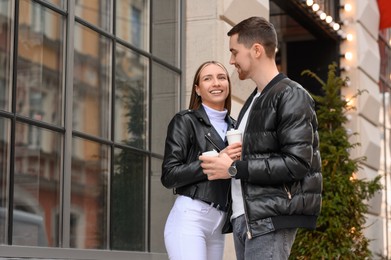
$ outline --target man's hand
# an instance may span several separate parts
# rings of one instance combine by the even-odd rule
[[[207,175],[209,180],[223,179],[227,179],[231,178],[229,174],[228,173],[228,169],[232,163],[234,161],[225,153],[220,153],[218,157],[206,156],[199,156],[199,159],[202,161],[201,166],[203,168],[203,172]]]

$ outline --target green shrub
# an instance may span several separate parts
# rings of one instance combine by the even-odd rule
[[[344,126],[347,121],[347,112],[352,108],[348,106],[348,101],[341,97],[341,89],[346,86],[347,80],[336,75],[337,65],[334,63],[329,66],[327,82],[322,81],[316,74],[308,70],[303,71],[301,75],[307,75],[317,80],[322,86],[323,96],[313,96],[317,104],[317,111],[319,126],[320,149],[322,160],[323,188],[323,194],[322,210],[318,221],[316,230],[312,231],[300,229],[293,246],[290,259],[367,259],[371,257],[371,253],[368,247],[369,241],[362,232],[365,227],[365,215],[368,211],[367,201],[381,188],[379,176],[372,180],[358,179],[353,177],[365,160],[365,157],[351,159],[349,151],[361,144],[349,142],[349,136],[358,133],[348,133]],[[363,92],[358,91],[354,98]]]

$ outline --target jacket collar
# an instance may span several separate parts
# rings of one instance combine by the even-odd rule
[[[195,115],[199,121],[204,122],[208,127],[212,126],[205,110],[203,106],[201,104],[200,107],[196,110],[194,110]]]
[[[275,76],[265,87],[262,91],[261,94],[261,95],[267,92],[275,85],[282,80],[288,77],[281,72]],[[251,101],[252,99],[256,94],[258,92],[258,88],[256,87],[250,96]]]
[[[205,123],[206,125],[210,127],[212,126],[205,110],[203,106],[201,104],[200,107],[196,110],[194,110],[194,113],[198,120]],[[232,117],[227,114],[225,121],[226,121],[228,125],[228,129],[234,128],[235,124],[235,122],[232,118]]]
[[[225,148],[226,144],[226,137],[224,141],[222,140],[217,132],[212,125],[203,106],[202,105],[196,110],[194,110],[194,115],[196,116],[197,120],[204,123],[207,127],[207,132],[205,132],[205,136],[206,134],[216,145],[221,150]],[[228,125],[228,130],[234,128],[235,128],[235,121],[227,114],[226,118],[225,119]]]
[[[257,86],[246,101],[241,110],[239,114],[237,122],[237,126],[239,126],[241,120],[252,101],[254,97],[257,94],[258,90],[258,89]],[[287,76],[282,73],[279,73],[268,83],[262,91],[261,93],[261,97],[263,95],[271,89],[272,87],[285,78],[287,78]]]
[[[287,78],[287,76],[280,72],[280,73],[275,76],[265,87],[262,91],[262,92],[261,94],[267,93],[266,92],[279,82],[285,78]],[[256,91],[254,91],[253,95],[255,95]]]

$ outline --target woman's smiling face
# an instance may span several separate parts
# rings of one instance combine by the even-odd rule
[[[215,64],[210,64],[205,66],[200,73],[199,79],[199,83],[196,87],[196,91],[199,96],[201,96],[202,102],[205,105],[211,108],[216,110],[223,111],[224,107],[225,101],[229,94],[229,85],[228,76],[225,70],[219,66]]]

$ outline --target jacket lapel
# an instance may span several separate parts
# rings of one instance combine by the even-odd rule
[[[255,89],[246,101],[241,110],[239,114],[238,119],[236,125],[236,129],[239,126],[242,119],[244,115],[251,103],[258,90],[256,87]]]
[[[204,128],[204,133],[200,133],[200,134],[204,134],[207,141],[211,142],[213,146],[215,146],[216,150],[220,151],[226,147],[226,141],[221,139],[220,135],[218,134],[216,130],[212,125],[202,105],[200,108],[194,112],[199,121],[203,122],[206,126],[206,128]],[[228,127],[234,126],[232,120],[228,117],[229,118]]]

